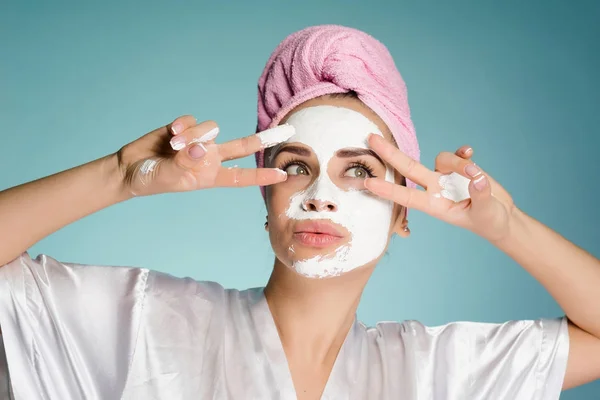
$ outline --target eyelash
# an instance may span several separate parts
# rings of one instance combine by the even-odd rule
[[[374,174],[374,169],[369,166],[365,163],[360,161],[355,161],[350,163],[346,171],[352,168],[361,168],[365,170],[370,178],[374,178],[378,177]],[[282,170],[285,170],[292,165],[297,165],[301,166],[310,172],[310,168],[304,162],[293,158],[281,163],[283,164],[278,168]]]
[[[348,169],[355,168],[361,168],[365,170],[366,171],[369,178],[377,178],[374,174],[374,169],[369,166],[365,163],[358,161],[356,161],[351,163]]]
[[[278,168],[282,170],[285,170],[292,165],[299,165],[306,169],[308,171],[310,171],[309,167],[303,162],[298,159],[293,158],[288,160],[281,163],[283,164]]]

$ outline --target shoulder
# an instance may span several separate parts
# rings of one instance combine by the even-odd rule
[[[363,325],[369,339],[378,343],[385,343],[387,347],[402,349],[406,353],[423,353],[438,354],[444,357],[451,357],[453,349],[462,352],[463,356],[469,354],[474,357],[486,353],[509,354],[512,349],[526,350],[530,361],[551,352],[553,348],[560,347],[564,348],[568,341],[567,318],[555,318],[553,319],[523,320],[514,320],[498,323],[461,321],[429,326],[419,321],[411,320],[399,322],[379,322],[373,327],[367,327]],[[527,358],[525,353],[521,353],[521,360]]]
[[[374,327],[368,327],[363,324],[365,330],[371,335],[377,335],[396,336],[404,338],[415,337],[434,337],[460,335],[476,336],[479,335],[487,335],[485,336],[516,334],[525,331],[542,333],[557,331],[566,328],[566,318],[553,318],[551,319],[523,320],[513,320],[500,323],[463,321],[451,322],[444,324],[432,325],[428,325],[416,320],[408,320],[399,322],[389,321],[384,321],[378,322]]]
[[[98,300],[107,297],[114,297],[115,293],[125,294],[131,290],[138,289],[144,291],[148,274],[148,269],[119,266],[104,266],[60,261],[43,253],[33,259],[28,253],[24,253],[0,269],[0,281],[10,286],[12,292],[16,295],[27,295],[27,297],[41,295],[49,295],[61,297],[66,297],[75,295],[86,297],[98,296]]]
[[[197,280],[190,277],[178,277],[167,273],[156,271],[150,271],[148,281],[148,291],[154,296],[169,297],[173,296],[182,297],[194,297],[215,305],[218,304],[230,302],[252,301],[257,289],[249,289],[241,290],[233,288],[226,288],[219,283],[212,281]]]
[[[190,277],[179,277],[156,271],[150,271],[148,278],[148,286],[145,294],[146,298],[145,304],[156,312],[161,309],[161,313],[187,315],[187,320],[199,319],[212,321],[212,329],[218,329],[240,321],[246,321],[248,315],[254,307],[262,298],[262,288],[243,289],[227,288],[217,282],[205,280],[196,280]]]
[[[364,327],[369,341],[369,355],[391,370],[401,371],[414,382],[435,382],[436,390],[440,393],[464,393],[464,398],[495,398],[538,398],[540,393],[544,393],[544,398],[558,398],[564,376],[568,351],[568,334],[566,317],[553,319],[517,320],[500,323],[455,322],[434,326],[428,326],[418,321],[381,322],[370,328]],[[427,387],[418,387],[417,391],[428,391]]]
[[[41,297],[47,297],[71,299],[77,297],[79,301],[87,299],[96,303],[106,302],[118,304],[129,303],[126,299],[134,300],[138,304],[146,304],[149,300],[155,304],[164,303],[185,306],[186,300],[195,304],[206,303],[214,306],[231,301],[241,301],[248,296],[247,291],[239,291],[235,289],[226,289],[218,283],[209,281],[198,281],[188,277],[177,277],[168,273],[131,266],[99,265],[60,261],[43,253],[33,259],[28,253],[24,253],[0,269],[0,283],[8,285],[13,296],[30,299]]]

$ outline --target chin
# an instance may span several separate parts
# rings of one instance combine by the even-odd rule
[[[309,237],[293,234],[284,241],[279,240],[273,247],[280,262],[300,275],[309,278],[320,279],[338,277],[359,270],[364,270],[375,265],[386,249],[366,248],[362,246],[355,247],[345,238]]]
[[[339,246],[332,248],[324,248],[318,249],[312,248],[292,247],[290,250],[289,266],[299,274],[305,277],[321,279],[326,278],[337,277],[347,273],[360,267],[352,265],[352,260],[349,260],[347,256],[349,250],[348,246]]]
[[[335,241],[335,243],[320,242],[313,245],[308,245],[295,240],[290,243],[287,249],[288,256],[291,260],[298,261],[316,258],[328,259],[337,257],[335,256],[349,247],[347,242]]]

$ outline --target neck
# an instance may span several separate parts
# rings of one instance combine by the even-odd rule
[[[327,364],[335,359],[354,321],[357,308],[364,288],[373,270],[373,267],[362,267],[339,277],[324,279],[315,279],[303,277],[276,260],[273,272],[265,289],[265,295],[286,354],[302,359],[307,362]]]

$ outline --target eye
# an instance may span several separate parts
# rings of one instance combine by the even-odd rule
[[[344,175],[346,177],[352,178],[365,179],[370,177],[374,177],[372,169],[371,169],[365,165],[360,164],[356,163],[356,164],[350,166],[346,171]]]
[[[289,175],[308,175],[308,171],[306,167],[299,164],[290,164],[283,170]]]
[[[368,172],[362,167],[353,167],[349,169],[348,169],[345,174],[344,176],[353,178],[357,178],[364,179],[368,176]]]

